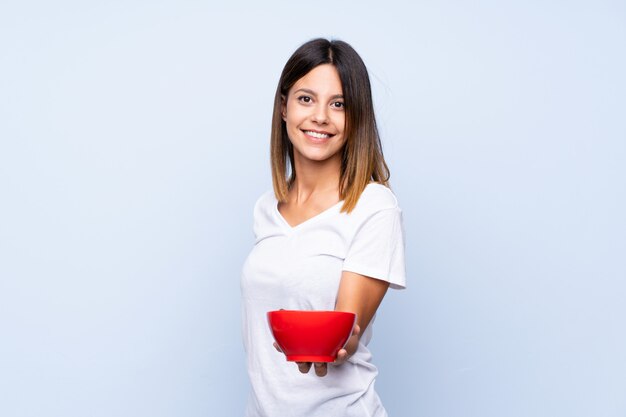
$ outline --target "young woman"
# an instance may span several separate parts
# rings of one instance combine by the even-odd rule
[[[369,79],[366,67],[356,51],[345,42],[316,39],[302,45],[290,58],[283,69],[275,96],[271,138],[271,160],[273,188],[258,199],[254,208],[255,244],[243,267],[242,282],[243,336],[251,388],[246,417],[382,417],[387,415],[374,389],[374,381],[377,373],[367,346],[372,336],[372,324],[376,311],[389,287],[405,288],[404,244],[401,211],[394,195],[388,187],[389,171],[384,160],[375,120]],[[266,312],[277,309],[350,311],[356,313],[357,323],[350,339],[334,363],[289,363],[275,344],[266,321]]]

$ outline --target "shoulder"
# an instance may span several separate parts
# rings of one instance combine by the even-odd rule
[[[273,204],[274,201],[276,201],[274,191],[270,189],[261,194],[256,200],[255,205],[254,204],[255,209],[260,208]]]
[[[374,212],[387,209],[399,208],[397,198],[390,188],[384,185],[377,183],[369,183],[362,193],[355,207],[355,211]]]
[[[253,212],[253,228],[257,243],[263,238],[271,234],[276,222],[274,212],[277,202],[273,190],[269,190],[260,195],[255,202]]]
[[[261,216],[266,215],[272,211],[273,207],[277,203],[273,189],[271,189],[261,194],[258,198],[257,198],[255,202],[253,211],[255,218]]]

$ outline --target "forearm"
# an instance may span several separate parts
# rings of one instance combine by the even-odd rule
[[[343,271],[337,296],[335,310],[352,312],[356,314],[356,322],[362,331],[367,327],[382,301],[389,286],[389,282],[347,271]]]

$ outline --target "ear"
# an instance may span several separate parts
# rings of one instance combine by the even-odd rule
[[[287,100],[285,95],[281,95],[281,113],[283,121],[286,121],[286,104]]]

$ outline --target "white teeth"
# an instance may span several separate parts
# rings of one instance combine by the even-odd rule
[[[306,134],[316,138],[321,139],[329,138],[330,136],[331,135],[316,132],[310,131],[305,131]]]

